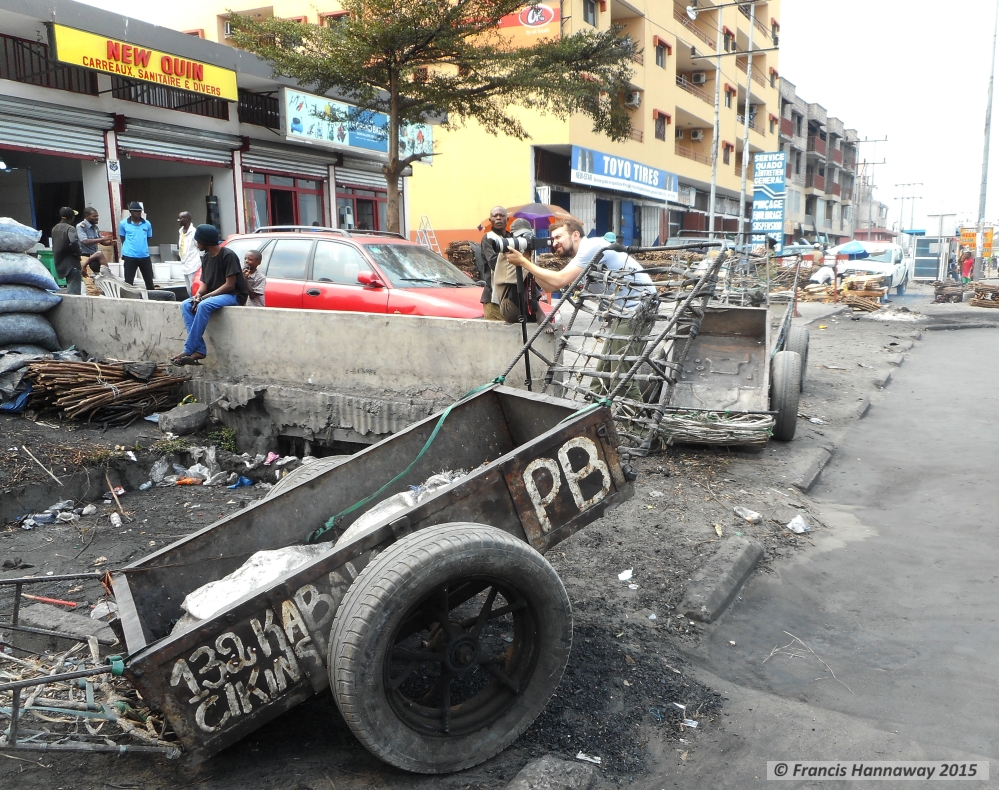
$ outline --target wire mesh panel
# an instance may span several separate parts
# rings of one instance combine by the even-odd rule
[[[504,373],[508,374],[524,354],[540,358],[546,369],[541,392],[580,402],[609,405],[616,422],[623,457],[643,456],[668,439],[659,430],[692,340],[696,337],[707,304],[715,292],[719,271],[726,259],[726,253],[695,263],[682,260],[678,248],[641,248],[612,245],[596,254],[557,303],[552,320],[563,327],[551,361],[533,346],[545,327],[540,327]],[[602,262],[606,252],[634,254],[668,251],[676,256],[644,269],[631,259],[622,269],[610,270]]]

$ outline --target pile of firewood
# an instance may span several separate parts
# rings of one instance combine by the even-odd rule
[[[964,284],[951,281],[936,281],[933,283],[934,291],[934,303],[959,303],[963,301],[963,295],[965,288]]]
[[[974,285],[974,296],[970,301],[970,305],[978,307],[993,308],[999,308],[999,286],[983,284],[977,281]]]
[[[127,425],[139,418],[177,405],[180,399],[178,390],[181,384],[189,379],[189,375],[175,375],[164,372],[154,362],[119,362],[107,364],[70,362],[52,360],[31,363],[26,377],[32,384],[31,406],[40,412],[54,411],[67,418],[112,425]]]
[[[470,242],[466,240],[450,241],[444,252],[446,258],[454,265],[474,280],[479,280],[479,275],[475,265],[474,255],[470,246]]]
[[[883,281],[883,276],[879,275],[848,277],[841,282],[839,292],[835,297],[840,302],[860,310],[871,312],[881,309],[880,300],[888,290],[880,285]],[[830,302],[834,301],[834,290],[831,285],[809,284],[799,289],[798,301],[813,301]]]

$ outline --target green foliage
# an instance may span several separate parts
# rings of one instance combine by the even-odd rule
[[[164,438],[154,443],[152,448],[156,453],[168,455],[174,455],[186,451],[190,446],[188,442],[181,438],[168,439]]]
[[[85,467],[107,466],[112,460],[121,454],[117,451],[107,447],[94,447],[84,452],[80,460],[80,466]]]
[[[207,434],[208,438],[221,450],[236,454],[239,451],[236,439],[237,434],[234,429],[223,426],[222,425]]]
[[[342,0],[343,21],[328,27],[273,18],[258,21],[232,13],[233,43],[270,61],[276,75],[289,77],[322,95],[331,90],[359,108],[354,117],[374,110],[389,115],[389,158],[384,168],[391,202],[397,192],[395,184],[404,167],[426,154],[398,157],[398,130],[406,125],[445,117],[449,127],[474,119],[490,132],[526,139],[529,133],[510,109],[515,106],[528,107],[563,119],[578,112],[592,119],[593,129],[615,140],[626,139],[631,129],[630,114],[620,98],[628,90],[635,43],[617,28],[606,31],[587,30],[568,36],[539,40],[531,47],[515,48],[498,32],[500,19],[523,8],[524,0]]]

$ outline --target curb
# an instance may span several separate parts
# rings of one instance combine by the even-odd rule
[[[906,358],[904,354],[900,353],[891,353],[887,355],[887,360],[888,364],[897,367],[902,365]]]
[[[822,447],[814,451],[810,460],[806,461],[805,465],[791,485],[806,493],[812,487],[826,465],[832,457],[832,452],[827,448]],[[869,400],[865,399],[867,407],[869,407]]]
[[[840,315],[850,310],[849,306],[843,306],[827,314],[809,321],[805,324],[803,326],[807,328],[826,320]]]
[[[975,321],[977,322],[955,323],[941,323],[929,324],[922,327],[926,331],[959,330],[964,329],[999,328],[999,323],[993,322],[985,322]]]
[[[591,790],[596,779],[596,770],[593,765],[578,762],[574,763],[548,755],[544,757],[532,760],[502,790]]]
[[[887,371],[882,377],[876,378],[873,382],[875,386],[879,388],[883,388],[887,387],[890,383],[892,379],[892,375],[891,371]]]
[[[733,537],[728,539],[716,553],[695,576],[685,592],[683,600],[677,609],[678,613],[697,621],[709,623],[716,619],[731,603],[746,580],[753,572],[764,553],[762,547],[744,537]]]
[[[869,397],[864,396],[856,407],[856,415],[858,419],[862,419],[867,413],[871,405]]]

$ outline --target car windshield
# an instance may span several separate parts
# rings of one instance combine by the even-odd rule
[[[875,254],[871,254],[867,259],[861,259],[861,262],[866,261],[884,263],[892,263],[892,250],[882,250],[884,251],[879,251]]]
[[[475,286],[474,282],[460,270],[443,258],[422,246],[407,244],[367,244],[364,248],[395,287],[407,288],[416,287],[454,287]]]

